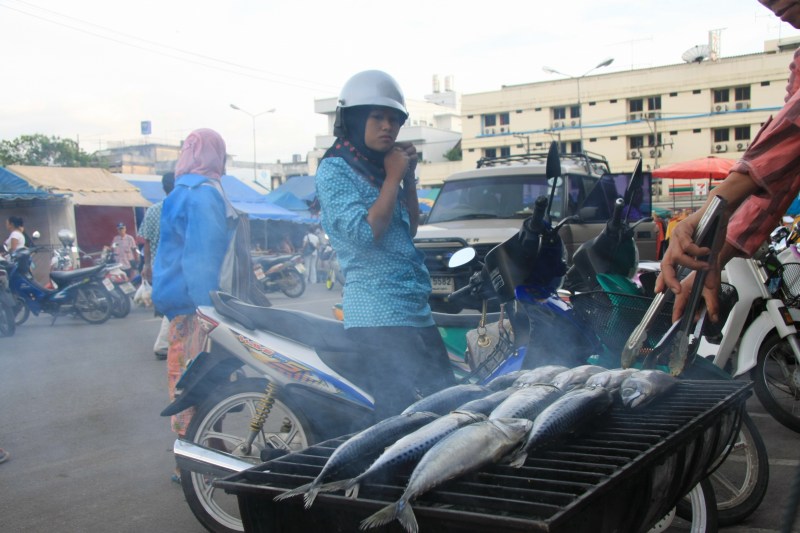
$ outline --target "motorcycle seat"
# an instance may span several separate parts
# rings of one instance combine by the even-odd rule
[[[221,314],[232,319],[250,329],[257,329],[273,333],[312,347],[319,351],[353,351],[353,344],[348,339],[342,322],[302,311],[261,307],[246,303],[229,294],[222,292],[211,292],[212,301],[216,310]]]
[[[275,265],[291,260],[295,255],[281,255],[279,256],[262,256],[254,258],[254,262],[260,264],[265,270],[270,268]]]
[[[51,278],[60,288],[73,281],[89,276],[93,276],[103,270],[104,264],[91,267],[83,268],[70,271],[55,271],[50,273]]]

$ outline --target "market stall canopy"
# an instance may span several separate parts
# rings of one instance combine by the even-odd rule
[[[142,196],[136,187],[106,170],[99,168],[69,167],[50,167],[11,165],[6,169],[26,181],[32,187],[54,194],[68,195],[74,205],[95,206],[133,207],[146,207],[151,203]]]
[[[302,200],[289,191],[283,190],[276,190],[266,196],[265,198],[268,203],[291,210],[299,210],[303,211],[308,210],[308,203]]]
[[[282,184],[266,196],[269,197],[280,192],[281,194],[290,193],[295,197],[304,201],[312,201],[316,196],[315,176],[304,175],[302,176],[296,176],[288,178],[286,182]]]
[[[726,178],[736,161],[735,159],[720,158],[712,156],[673,164],[652,170],[652,175],[657,178],[676,179],[704,179],[708,180],[715,179],[722,179]]]
[[[4,168],[0,168],[0,200],[44,200],[58,198],[63,198],[63,195],[58,194],[54,194],[46,190],[39,189],[33,186],[23,178]]]

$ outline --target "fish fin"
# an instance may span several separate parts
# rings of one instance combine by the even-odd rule
[[[389,523],[397,518],[402,500],[400,500],[387,506],[363,520],[360,525],[360,530],[365,530],[380,526]]]
[[[358,497],[360,487],[360,483],[357,482],[348,488],[345,495],[350,498],[355,499],[359,498]]]
[[[410,533],[418,533],[419,529],[412,507],[408,502],[402,502],[397,518],[401,525]]]
[[[349,492],[350,489],[355,482],[353,478],[348,478],[348,479],[327,483],[319,487],[319,492],[334,492],[343,490]]]
[[[290,490],[279,495],[274,498],[275,501],[281,501],[286,499],[306,493],[310,489],[312,484],[308,482],[308,484],[303,485],[294,489]]]
[[[304,496],[304,500],[305,504],[304,505],[305,509],[309,509],[312,505],[314,501],[320,490],[320,486],[313,486],[308,490]]]
[[[509,458],[509,466],[515,468],[519,468],[523,466],[526,460],[528,455],[525,450],[521,450]]]

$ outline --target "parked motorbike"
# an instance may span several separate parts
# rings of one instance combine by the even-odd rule
[[[15,303],[13,295],[10,291],[9,284],[8,271],[11,266],[7,261],[0,259],[0,337],[8,337],[14,335],[16,326],[15,321]]]
[[[263,256],[253,257],[254,272],[260,288],[264,293],[268,293],[280,291],[290,298],[299,298],[304,292],[306,287],[305,272],[302,256],[298,254],[293,255]]]
[[[55,271],[50,273],[50,279],[57,288],[49,290],[35,281],[31,269],[31,252],[28,248],[14,251],[10,258],[9,284],[15,299],[15,324],[19,325],[25,322],[31,313],[38,316],[42,312],[53,315],[53,324],[59,316],[76,315],[92,324],[101,324],[109,319],[111,308],[111,291],[114,285],[109,281],[104,279],[103,266],[99,266],[68,271]]]

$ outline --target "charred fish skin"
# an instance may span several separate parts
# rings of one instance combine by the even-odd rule
[[[579,387],[583,386],[588,378],[598,373],[608,370],[596,365],[582,365],[567,370],[557,375],[552,379],[551,384],[561,388],[564,392],[568,392]]]
[[[322,484],[327,481],[331,481],[345,466],[349,466],[353,462],[378,453],[386,447],[411,432],[436,419],[438,415],[428,412],[416,412],[405,415],[397,415],[386,419],[363,430],[350,438],[339,446],[329,458],[317,477],[310,483],[276,496],[274,500],[278,501],[303,494],[306,509],[311,506]]]
[[[489,418],[491,420],[502,418],[520,418],[533,420],[548,406],[563,395],[563,391],[556,386],[545,384],[537,384],[517,390],[499,405],[490,413]]]
[[[532,421],[521,419],[498,419],[479,422],[463,427],[452,433],[432,447],[422,458],[412,473],[405,491],[399,500],[362,521],[360,528],[363,530],[382,525],[398,519],[403,527],[410,533],[418,533],[418,525],[409,501],[451,479],[500,461],[519,446],[532,426]]]
[[[448,413],[464,403],[487,395],[490,391],[483,386],[470,384],[450,386],[449,387],[423,398],[406,408],[401,414],[408,414],[416,412],[431,412],[439,415],[443,415]]]
[[[456,411],[476,413],[479,414],[488,415],[499,405],[515,392],[516,392],[516,388],[507,388],[492,393],[487,396],[470,401],[458,407]]]
[[[522,449],[511,461],[511,466],[522,466],[529,452],[536,447],[574,430],[586,420],[606,410],[612,403],[612,394],[604,388],[596,388],[592,389],[580,388],[565,394],[556,400],[542,411],[535,419],[531,430]]]
[[[620,395],[624,405],[630,408],[640,408],[647,405],[660,396],[672,389],[677,383],[678,379],[670,374],[659,370],[641,370],[623,381],[620,388]]]
[[[486,388],[492,391],[498,391],[510,387],[516,379],[528,372],[528,370],[519,370],[499,375],[484,385]]]
[[[486,415],[467,412],[455,411],[434,420],[400,439],[390,446],[363,472],[354,478],[324,485],[320,491],[330,491],[345,490],[348,497],[357,498],[359,485],[361,481],[379,470],[415,461],[420,458],[439,441],[460,428],[464,426],[486,420]]]
[[[569,368],[561,365],[546,365],[528,371],[519,377],[513,384],[516,387],[524,387],[542,383],[548,383],[552,381],[554,377],[562,372],[570,370]]]
[[[620,388],[623,381],[640,370],[631,368],[627,369],[618,368],[620,369],[613,369],[598,373],[591,376],[587,379],[584,385],[585,388],[603,387],[608,390],[615,390]]]

